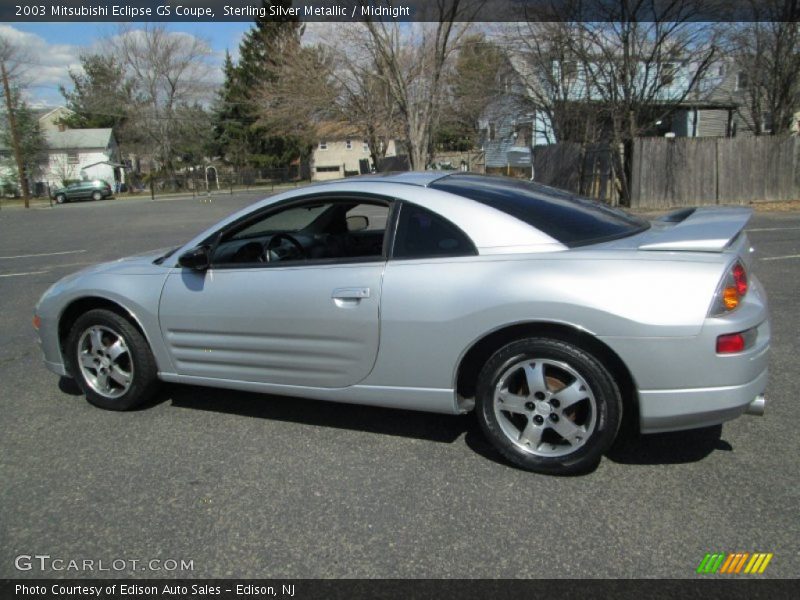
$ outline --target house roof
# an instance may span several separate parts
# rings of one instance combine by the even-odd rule
[[[323,121],[318,126],[318,135],[321,140],[333,140],[358,139],[364,135],[360,134],[355,126],[349,123],[338,121]]]
[[[63,106],[58,106],[56,107],[51,107],[34,110],[34,113],[39,121],[49,116],[54,113],[60,112],[64,112],[69,114],[73,114],[75,112]]]
[[[95,129],[70,129],[63,131],[48,131],[44,132],[45,137],[48,145],[51,149],[80,149],[107,148],[111,141],[113,133],[111,128],[97,128]]]

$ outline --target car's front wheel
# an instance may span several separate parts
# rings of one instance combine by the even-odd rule
[[[97,201],[99,201],[103,199],[103,194],[99,191],[94,191],[91,196],[92,200]]]
[[[129,410],[149,400],[155,392],[158,384],[156,363],[148,344],[142,334],[127,320],[114,312],[103,309],[96,309],[87,312],[78,318],[71,329],[66,342],[65,352],[67,365],[76,382],[91,403],[99,407],[111,410]]]
[[[621,421],[622,403],[619,389],[609,371],[595,357],[575,345],[558,340],[543,338],[528,338],[510,343],[499,350],[487,361],[479,376],[477,395],[477,415],[484,433],[502,455],[516,465],[528,470],[545,473],[568,474],[584,472],[594,467],[615,439]]]

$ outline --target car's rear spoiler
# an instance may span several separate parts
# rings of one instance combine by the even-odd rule
[[[720,252],[730,245],[746,225],[753,213],[752,208],[742,207],[703,207],[694,209],[683,209],[668,214],[657,221],[667,224],[675,224],[653,231],[638,248],[642,250],[655,251],[679,251]]]

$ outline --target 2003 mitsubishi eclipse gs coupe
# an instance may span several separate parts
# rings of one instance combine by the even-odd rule
[[[146,401],[163,381],[453,414],[474,410],[486,436],[507,459],[523,468],[548,473],[579,472],[593,467],[613,442],[626,412],[644,433],[696,428],[763,411],[770,335],[765,292],[750,270],[750,247],[743,229],[752,212],[744,207],[685,209],[649,222],[610,207],[538,184],[499,177],[438,172],[366,176],[310,186],[273,196],[233,215],[175,250],[101,264],[62,279],[44,294],[34,312],[46,365],[57,374],[74,378],[90,402],[105,409],[126,410]]]

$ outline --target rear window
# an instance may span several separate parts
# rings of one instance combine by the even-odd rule
[[[532,182],[508,178],[466,174],[456,174],[434,181],[429,187],[463,196],[506,213],[536,228],[569,247],[581,246],[633,235],[650,227],[647,221],[619,209],[560,190]]]

